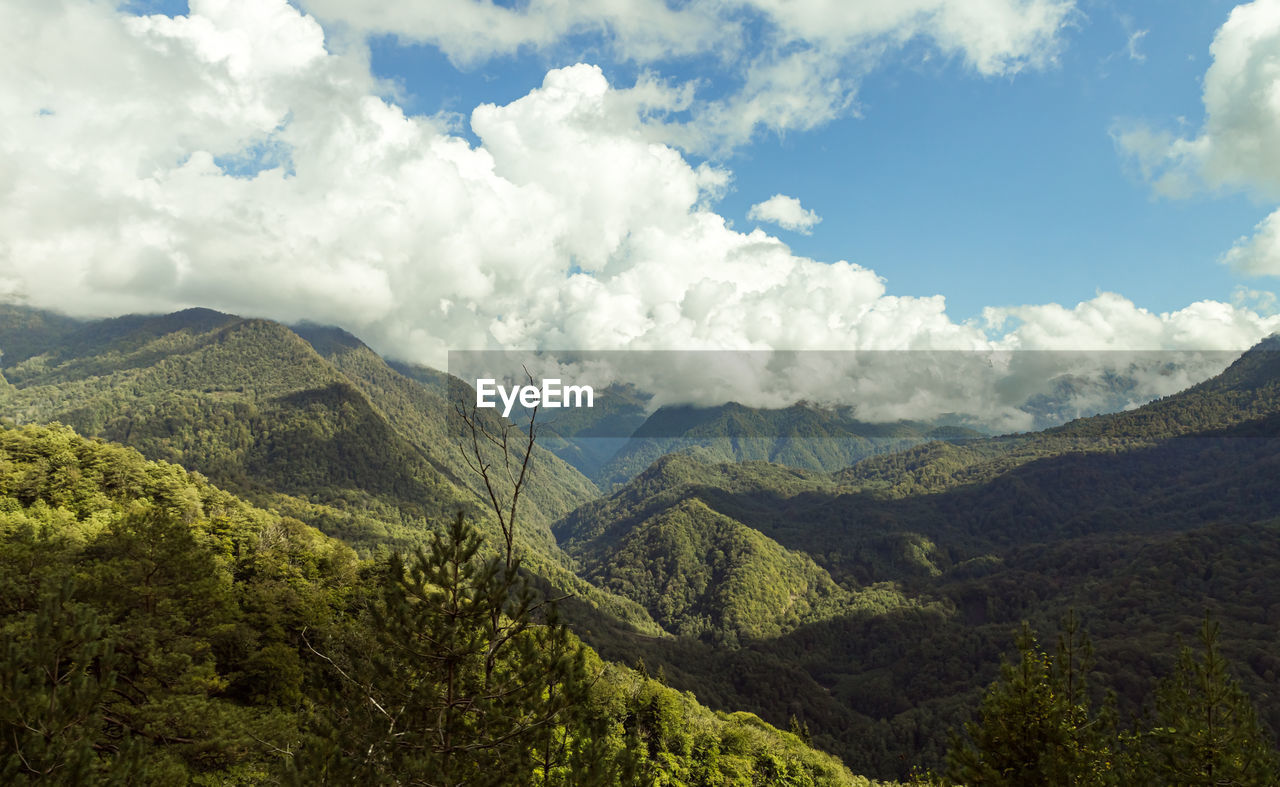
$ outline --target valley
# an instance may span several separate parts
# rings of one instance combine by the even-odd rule
[[[558,597],[567,627],[597,654],[612,682],[661,698],[688,724],[715,725],[721,740],[750,713],[762,720],[756,745],[842,779],[904,780],[923,769],[943,770],[952,734],[973,716],[1024,620],[1051,643],[1068,615],[1077,616],[1093,641],[1095,702],[1110,688],[1124,720],[1141,717],[1159,677],[1175,669],[1180,643],[1192,641],[1207,612],[1221,627],[1221,649],[1268,731],[1280,730],[1280,589],[1273,581],[1280,554],[1280,338],[1255,345],[1216,377],[1133,410],[1082,418],[1036,432],[1000,436],[919,422],[876,424],[812,406],[763,411],[738,405],[645,411],[644,397],[631,390],[613,410],[592,414],[634,430],[630,439],[611,438],[582,413],[545,420],[522,491],[516,543],[530,581],[544,597]],[[483,483],[466,462],[467,431],[452,409],[460,382],[434,370],[384,359],[342,328],[278,323],[195,309],[167,315],[79,321],[20,306],[0,306],[0,418],[5,423],[7,491],[26,516],[69,531],[43,547],[10,521],[5,554],[47,551],[49,577],[105,536],[100,524],[131,510],[127,499],[187,500],[198,541],[235,589],[250,582],[227,621],[271,605],[240,567],[250,546],[296,574],[309,611],[236,655],[215,641],[209,667],[243,676],[204,697],[228,713],[263,712],[256,697],[302,688],[252,688],[248,661],[275,657],[306,665],[302,634],[360,594],[378,560],[428,547],[460,510],[491,547],[502,537]],[[71,450],[75,496],[62,498],[52,464]],[[153,486],[112,486],[112,463]],[[511,428],[494,409],[479,414],[494,435]],[[486,446],[484,461],[502,462],[498,446]]]

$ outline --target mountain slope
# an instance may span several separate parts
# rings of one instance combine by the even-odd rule
[[[1273,339],[1246,353],[1219,377],[1131,412],[1085,419],[1045,432],[953,444],[935,443],[868,459],[839,474],[804,473],[776,465],[704,463],[690,456],[667,456],[608,497],[586,504],[553,526],[566,549],[600,577],[646,565],[660,577],[661,561],[634,559],[633,534],[688,508],[705,507],[704,524],[727,519],[815,562],[857,599],[879,594],[885,603],[844,606],[770,638],[740,639],[736,650],[685,639],[601,643],[614,658],[643,658],[710,703],[750,708],[776,721],[791,712],[808,722],[822,744],[882,776],[904,774],[901,751],[916,751],[919,763],[936,764],[947,746],[947,731],[965,720],[1023,618],[1048,633],[1074,608],[1092,632],[1105,684],[1119,687],[1121,708],[1135,713],[1154,676],[1168,672],[1177,653],[1176,634],[1192,635],[1207,606],[1223,621],[1224,651],[1247,671],[1240,678],[1259,701],[1271,729],[1280,729],[1280,711],[1268,699],[1280,691],[1275,616],[1280,594],[1271,578],[1280,567],[1274,547],[1280,508],[1280,357]],[[681,569],[685,577],[710,573],[714,554]]]
[[[256,508],[173,465],[146,461],[134,450],[81,438],[65,427],[1,427],[0,432],[0,628],[6,643],[0,654],[0,778],[8,785],[55,779],[60,783],[207,784],[267,785],[288,782],[318,783],[331,775],[313,767],[336,735],[322,720],[350,709],[332,706],[348,667],[338,642],[368,643],[379,630],[376,611],[388,565],[359,563],[350,548],[290,518]],[[709,783],[766,783],[782,773],[805,784],[871,786],[835,760],[748,713],[714,713],[671,688],[583,651],[582,659],[594,678],[577,712],[585,713],[592,763],[645,784],[697,779]],[[509,775],[524,784],[535,777],[516,770],[527,762],[508,749]],[[356,780],[378,780],[369,763],[354,762]],[[432,685],[414,685],[425,698],[433,695]]]
[[[735,638],[773,636],[811,619],[829,616],[846,604],[849,595],[807,556],[786,550],[762,534],[712,510],[695,497],[647,519],[626,534],[604,559],[584,565],[584,575],[596,584],[642,604],[664,629],[680,635],[723,633]]]
[[[454,414],[450,389],[456,398],[458,389],[470,390],[462,381],[444,375],[418,380],[399,372],[357,338],[339,328],[304,325],[293,329],[364,393],[390,424],[428,458],[437,472],[483,498],[487,494],[479,476],[466,467],[463,451],[470,438],[465,426]],[[529,477],[523,495],[522,516],[529,522],[546,525],[598,494],[592,483],[546,448],[536,444]],[[497,433],[502,427],[501,419],[489,411],[478,411],[477,415],[491,432]]]
[[[1217,432],[1280,413],[1280,336],[1271,336],[1244,353],[1220,374],[1179,393],[1128,411],[1083,418],[1040,432],[969,441],[957,446],[932,443],[897,454],[867,458],[835,476],[840,482],[863,488],[877,487],[894,496],[932,492],[988,480],[1032,460],[1066,454],[1106,453],[1153,445],[1172,438]]]
[[[555,524],[553,530],[559,542],[580,556],[608,551],[615,546],[622,534],[653,514],[688,497],[715,492],[727,494],[736,500],[749,501],[758,495],[768,499],[788,498],[804,492],[833,488],[830,482],[823,474],[761,462],[711,464],[685,453],[676,453],[663,456],[637,477],[608,497],[586,503]]]
[[[372,407],[368,399],[343,375],[285,327],[265,320],[244,320],[201,310],[153,318],[124,318],[86,325],[65,345],[5,369],[15,389],[5,404],[4,414],[23,422],[63,421],[81,431],[134,445],[148,455],[199,469],[220,483],[250,493],[270,490],[296,496],[365,497],[384,495],[419,506],[425,516],[445,514],[467,500],[448,480],[429,477],[423,460]]]
[[[597,472],[596,481],[604,490],[629,480],[662,455],[678,452],[691,452],[709,462],[767,461],[809,470],[836,471],[868,456],[896,451],[933,439],[967,439],[978,436],[973,431],[908,422],[880,424],[857,421],[847,409],[825,409],[800,403],[784,409],[754,409],[733,402],[715,407],[670,406],[659,409],[636,430],[629,441]]]
[[[334,358],[321,357],[312,344],[278,323],[195,309],[170,315],[126,317],[88,323],[41,338],[37,328],[23,327],[23,346],[43,349],[3,370],[13,385],[0,394],[0,415],[22,423],[61,421],[85,433],[133,445],[150,458],[168,460],[201,472],[223,486],[340,537],[363,552],[411,548],[460,509],[469,513],[497,544],[497,525],[475,477],[461,462],[457,447],[463,436],[440,395],[394,371],[357,340],[341,331],[312,329],[309,335]],[[592,484],[547,452],[538,453],[526,487],[517,537],[528,553],[528,565],[561,588],[582,595],[583,614],[598,615],[603,609],[646,630],[658,630],[637,605],[600,592],[574,576],[548,528],[550,520],[596,494]],[[9,338],[0,332],[0,348]]]

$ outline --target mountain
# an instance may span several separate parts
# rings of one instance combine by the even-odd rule
[[[1094,686],[1115,688],[1121,714],[1136,713],[1156,676],[1169,673],[1180,637],[1194,633],[1207,607],[1223,624],[1223,648],[1271,729],[1279,729],[1276,608],[1280,533],[1280,339],[1251,349],[1216,378],[1134,410],[1077,420],[1045,431],[990,437],[917,423],[859,424],[847,412],[800,405],[782,410],[663,408],[634,425],[647,402],[635,391],[609,411],[547,414],[517,533],[531,581],[542,596],[572,593],[560,606],[576,632],[603,658],[620,724],[646,724],[634,746],[696,782],[711,750],[730,755],[737,772],[768,780],[756,755],[800,745],[767,725],[792,726],[860,771],[887,779],[940,763],[952,730],[969,717],[1023,619],[1050,637],[1059,619],[1074,609],[1095,637]],[[270,561],[252,608],[207,618],[213,663],[194,629],[178,627],[192,664],[214,672],[204,696],[227,701],[216,712],[243,713],[249,695],[228,697],[222,683],[269,696],[295,675],[287,649],[308,657],[295,633],[366,597],[384,553],[424,546],[457,509],[468,511],[490,545],[499,536],[482,480],[466,466],[466,427],[450,417],[452,397],[469,394],[465,382],[425,367],[385,361],[353,335],[335,327],[279,324],[203,310],[82,322],[17,307],[0,308],[0,417],[21,425],[57,420],[199,472],[191,484],[226,487],[267,524],[222,542],[217,505],[193,515],[228,588],[257,577],[253,544],[278,545],[323,592],[297,601]],[[96,533],[116,515],[83,508],[100,497],[84,479],[111,479],[102,494],[116,512],[161,501],[181,512],[193,494],[158,470],[112,472],[113,460],[40,436],[0,457],[0,524],[37,517],[47,532],[67,533],[55,571],[84,564],[98,577]],[[626,428],[638,433],[615,457],[605,495],[546,447],[571,455],[575,440],[605,439]],[[342,567],[297,542],[332,537],[356,549]],[[261,616],[277,601],[282,614],[318,614],[283,625]],[[481,423],[493,434],[516,427],[484,412]],[[124,495],[132,477],[164,481]],[[284,738],[259,726],[256,737],[277,746]],[[642,663],[662,682],[617,666]],[[569,457],[589,468],[608,452]],[[3,581],[21,585],[26,571],[12,570]],[[13,628],[28,642],[33,619]],[[15,561],[34,554],[22,541]]]
[[[413,547],[459,510],[467,511],[497,544],[497,527],[481,480],[465,466],[460,448],[469,437],[439,389],[396,372],[360,341],[342,330],[300,325],[298,332],[278,323],[197,309],[159,316],[131,316],[77,324],[10,306],[0,317],[0,348],[18,347],[4,356],[4,375],[11,384],[0,396],[0,415],[20,423],[62,422],[85,434],[136,446],[148,458],[181,464],[260,505],[291,515],[368,553]],[[537,449],[523,493],[518,537],[532,569],[583,598],[583,614],[596,615],[599,608],[646,630],[657,630],[638,605],[599,592],[573,574],[549,530],[549,522],[597,494],[590,482],[546,450]],[[481,441],[487,463],[500,461],[495,448]],[[505,427],[484,413],[481,421],[495,434]],[[504,493],[503,479],[495,478],[499,494]]]
[[[902,495],[933,491],[989,480],[1029,461],[1066,454],[1101,453],[1153,445],[1173,437],[1247,432],[1249,421],[1262,421],[1280,410],[1280,336],[1269,337],[1245,353],[1218,375],[1177,394],[1157,400],[1135,409],[1074,420],[1061,426],[1039,432],[974,441],[955,446],[933,443],[894,455],[870,458],[837,475],[840,481],[858,487],[880,486],[887,494]]]
[[[641,603],[660,624],[672,633],[689,636],[723,632],[734,638],[771,636],[792,628],[804,621],[829,616],[846,603],[848,594],[806,555],[786,550],[757,531],[712,510],[696,498],[686,500],[639,523],[612,548],[606,558],[583,563],[584,576],[593,583]]]
[[[1170,531],[1214,523],[1228,516],[1249,521],[1280,515],[1280,492],[1271,481],[1280,459],[1275,450],[1280,430],[1280,344],[1271,340],[1247,352],[1221,375],[1185,391],[1128,412],[1082,419],[1042,432],[953,443],[937,441],[892,454],[871,457],[832,475],[768,464],[707,462],[700,456],[667,456],[606,499],[590,501],[552,526],[557,539],[579,559],[597,560],[613,551],[627,529],[693,498],[792,549],[810,554],[840,582],[859,584],[933,576],[953,565],[1003,547],[1099,533]]]
[[[636,429],[640,428],[647,418],[646,410],[651,398],[631,385],[615,384],[598,391],[592,408],[568,408],[544,411],[543,415],[542,444],[588,477],[596,478],[607,463],[627,445]]]
[[[782,409],[751,408],[733,402],[713,407],[669,406],[658,409],[636,429],[631,438],[595,475],[597,483],[606,490],[631,479],[660,456],[676,452],[690,453],[708,461],[730,462],[765,461],[811,470],[835,471],[868,456],[897,451],[924,442],[941,439],[963,441],[981,436],[976,431],[955,427],[941,427],[915,422],[869,423],[856,420],[848,408],[823,408],[801,403]]]
[[[24,358],[6,357],[6,377],[15,386],[3,413],[20,421],[63,421],[85,432],[135,445],[148,454],[194,467],[227,485],[247,490],[264,487],[300,497],[323,494],[384,497],[437,515],[474,502],[466,492],[479,482],[457,472],[457,429],[451,429],[445,399],[427,387],[398,375],[353,336],[335,342],[337,332],[303,331],[327,353],[322,356],[311,343],[283,325],[196,309],[159,317],[128,317],[84,324],[68,336],[53,338],[51,350]],[[536,464],[552,465],[529,483],[542,494],[533,494],[528,519],[541,524],[594,495],[590,483],[542,451]],[[9,344],[9,335],[0,328],[0,347]]]
[[[1022,619],[1050,633],[1070,609],[1080,614],[1095,638],[1098,682],[1117,688],[1122,712],[1135,714],[1155,677],[1171,669],[1179,636],[1191,637],[1208,608],[1223,622],[1224,647],[1272,730],[1280,729],[1280,709],[1274,705],[1280,635],[1265,611],[1280,608],[1280,591],[1270,579],[1279,568],[1280,488],[1280,342],[1272,338],[1251,349],[1214,379],[1128,412],[1084,418],[1047,431],[952,443],[937,441],[866,459],[830,475],[772,464],[711,462],[684,455],[666,456],[607,497],[587,503],[552,526],[563,546],[591,576],[645,605],[666,625],[686,625],[690,616],[666,616],[654,586],[712,609],[751,605],[751,595],[724,588],[715,597],[690,592],[727,561],[703,544],[747,531],[776,550],[757,553],[807,557],[840,587],[846,603],[818,607],[809,619],[777,626],[777,633],[745,638],[724,624],[711,636],[600,643],[612,657],[663,665],[675,685],[695,690],[704,701],[753,710],[775,720],[794,713],[814,729],[814,740],[875,775],[905,775],[901,752],[913,752],[918,763],[937,764],[947,745],[947,732],[967,718]],[[673,567],[652,544],[681,557]]]
[[[6,646],[0,650],[0,777],[7,785],[51,781],[69,784],[230,784],[331,783],[341,774],[361,783],[398,781],[406,774],[386,772],[384,757],[396,756],[396,766],[431,770],[430,747],[399,744],[441,691],[429,672],[401,672],[354,685],[350,677],[387,645],[387,597],[394,589],[395,561],[359,561],[352,549],[289,517],[257,508],[172,464],[146,461],[133,449],[80,437],[66,427],[0,426],[0,624]],[[783,775],[800,783],[871,787],[835,760],[748,713],[716,713],[642,673],[603,662],[571,639],[566,646],[577,650],[585,694],[559,710],[562,727],[547,730],[577,735],[572,744],[553,750],[555,736],[526,732],[493,757],[505,783],[536,783],[543,763],[619,782],[768,783]],[[410,690],[404,705],[378,704],[397,724],[390,730],[380,714],[361,743],[383,756],[328,759],[351,736],[370,697],[387,686]],[[504,651],[502,666],[516,670],[544,657],[526,645]],[[447,630],[416,631],[427,653]],[[455,763],[478,757],[459,745]],[[427,712],[425,725],[442,725],[440,713]]]
[[[467,469],[462,452],[469,439],[465,426],[454,413],[449,389],[470,388],[462,381],[440,374],[415,379],[397,371],[356,337],[338,328],[303,325],[293,329],[360,389],[398,431],[429,459],[438,472],[483,498],[487,493],[479,475]],[[534,456],[527,485],[522,495],[524,516],[531,522],[545,524],[567,513],[577,505],[596,496],[597,491],[590,481],[573,470],[540,444],[534,446]],[[502,428],[501,420],[485,412],[477,413],[494,433]]]
[[[82,327],[81,321],[49,311],[34,309],[11,304],[0,304],[0,330],[7,338],[0,361],[6,364],[12,364],[57,346],[62,340]]]

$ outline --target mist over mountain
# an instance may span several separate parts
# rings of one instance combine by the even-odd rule
[[[1219,374],[1240,352],[1223,350],[1027,349],[977,346],[962,349],[838,350],[558,351],[454,351],[449,356],[448,372],[462,379],[496,378],[511,384],[524,383],[526,375],[594,387],[608,412],[590,416],[591,436],[629,437],[636,428],[628,416],[657,417],[635,436],[677,437],[728,405],[759,412],[783,411],[751,425],[768,429],[757,437],[785,437],[797,428],[796,406],[829,424],[844,421],[836,430],[859,430],[863,424],[911,423],[916,426],[955,426],[993,434],[1043,429],[1080,417],[1133,408]],[[574,415],[570,433],[585,427],[582,415]]]
[[[1280,777],[1280,100],[1280,0],[1185,3],[1088,1],[567,0],[4,0],[0,15],[0,527],[0,785],[436,785],[440,787],[854,787],[1279,785]]]
[[[952,442],[938,441],[868,458],[836,473],[795,470],[772,464],[702,461],[695,455],[666,456],[608,497],[586,504],[555,525],[556,535],[593,578],[641,602],[672,630],[698,625],[701,644],[677,641],[644,647],[646,662],[661,661],[688,686],[718,692],[722,702],[758,709],[783,706],[803,714],[849,762],[879,762],[877,773],[894,774],[893,752],[908,749],[939,758],[946,743],[929,731],[959,721],[976,700],[972,675],[988,681],[1011,628],[1024,618],[1049,631],[1070,608],[1083,616],[1095,637],[1099,674],[1121,687],[1120,705],[1136,713],[1151,674],[1159,672],[1175,631],[1189,632],[1206,608],[1222,619],[1232,657],[1245,665],[1243,679],[1260,698],[1274,691],[1276,636],[1258,617],[1279,600],[1263,578],[1276,568],[1274,550],[1280,500],[1273,481],[1280,469],[1280,347],[1273,338],[1248,351],[1220,375],[1183,392],[1128,412],[1082,419],[1044,432]],[[707,613],[727,606],[701,593],[703,577],[733,566],[752,566],[759,588],[807,586],[784,575],[784,554],[808,555],[843,591],[811,619],[787,622],[778,636],[742,638],[734,619]],[[730,525],[754,531],[776,550],[771,567],[760,566],[762,552],[746,543],[712,552],[701,541]],[[1260,707],[1273,730],[1280,721],[1273,704]],[[760,682],[718,678],[747,672]],[[703,554],[696,570],[679,563]]]
[[[562,612],[574,631],[608,663],[637,665],[716,710],[753,712],[772,725],[806,730],[814,744],[870,777],[904,778],[912,765],[939,767],[953,729],[969,718],[1022,619],[1050,633],[1069,609],[1078,612],[1095,638],[1097,680],[1116,689],[1120,710],[1137,713],[1158,678],[1172,668],[1178,635],[1188,633],[1206,608],[1223,623],[1223,647],[1270,730],[1280,726],[1273,704],[1279,644],[1268,616],[1280,603],[1271,581],[1280,508],[1280,340],[1271,338],[1231,361],[1220,374],[1169,396],[1120,412],[1084,417],[1040,431],[991,436],[954,424],[862,421],[856,409],[800,404],[784,408],[657,406],[638,388],[603,389],[601,409],[546,411],[522,505],[518,544],[536,586],[565,598]],[[133,446],[149,459],[175,463],[273,513],[300,522],[372,559],[425,544],[458,509],[492,541],[498,535],[482,482],[463,459],[467,436],[453,408],[475,394],[469,382],[427,367],[385,360],[343,328],[246,319],[205,309],[86,322],[12,305],[0,312],[0,416],[13,425],[61,422],[81,433]],[[1124,398],[1135,389],[1120,376],[1093,383],[1063,378],[1064,397]],[[503,426],[493,411],[478,410],[494,433]]]

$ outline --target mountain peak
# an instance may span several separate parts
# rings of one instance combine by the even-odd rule
[[[289,327],[292,331],[309,343],[321,356],[328,357],[352,351],[370,350],[362,340],[340,327],[320,324],[308,321],[304,321]]]
[[[1272,334],[1247,350],[1220,374],[1202,384],[1204,388],[1212,390],[1243,390],[1260,388],[1280,384],[1280,334]]]

